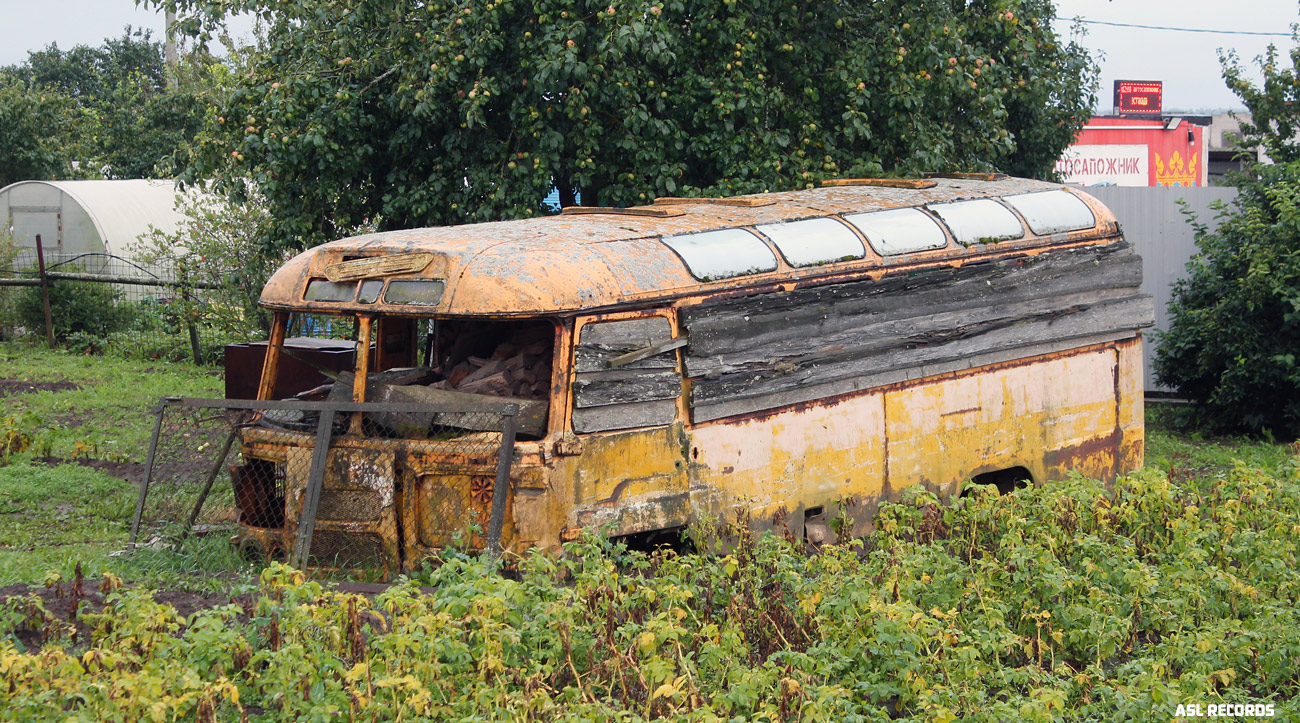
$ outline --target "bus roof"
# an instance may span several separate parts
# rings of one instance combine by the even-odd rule
[[[419,315],[542,315],[639,305],[688,296],[844,275],[885,275],[891,267],[938,262],[957,262],[1017,248],[1029,249],[1116,236],[1120,232],[1112,214],[1091,196],[1059,185],[1031,180],[1000,177],[991,180],[940,178],[916,183],[920,188],[850,185],[721,199],[661,199],[653,205],[631,209],[568,209],[560,215],[520,220],[384,232],[340,240],[309,249],[288,262],[271,277],[260,298],[265,307],[281,310]]]

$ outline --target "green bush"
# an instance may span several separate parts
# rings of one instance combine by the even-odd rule
[[[1299,161],[1257,168],[1258,176],[1243,183],[1233,207],[1221,209],[1222,224],[1213,232],[1193,218],[1199,253],[1188,265],[1189,277],[1174,284],[1170,329],[1161,335],[1154,367],[1159,378],[1197,402],[1187,419],[1215,430],[1278,434],[1289,439],[1300,436],[1300,165]]]
[[[133,308],[122,303],[122,291],[109,283],[73,281],[60,281],[50,284],[49,293],[54,336],[57,341],[66,341],[73,333],[101,337],[130,327],[134,320]],[[41,287],[24,287],[17,300],[16,315],[20,324],[36,334],[44,331],[45,323]]]
[[[998,496],[985,488],[949,507],[918,486],[881,508],[871,536],[810,555],[777,536],[740,537],[726,554],[637,553],[589,534],[567,545],[564,558],[530,553],[505,577],[489,559],[444,550],[441,563],[372,597],[336,591],[278,563],[263,571],[260,591],[241,605],[218,606],[186,617],[139,585],[108,593],[106,606],[82,605],[79,633],[34,596],[0,602],[0,720],[46,720],[51,710],[68,720],[141,720],[162,709],[174,720],[325,721],[618,721],[868,723],[1171,721],[1186,703],[1273,705],[1276,720],[1295,721],[1300,684],[1300,544],[1300,469],[1292,462],[1272,471],[1239,465],[1218,474],[1144,470],[1108,485],[1078,477]],[[120,588],[121,580],[107,574],[101,589]]]

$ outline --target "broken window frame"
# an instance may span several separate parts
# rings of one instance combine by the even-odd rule
[[[678,329],[674,311],[670,309],[655,309],[645,311],[580,318],[574,329],[572,358],[573,382],[567,405],[570,412],[570,428],[579,435],[628,432],[641,429],[660,428],[685,419],[682,407],[684,392],[682,365],[679,350],[687,342]],[[595,358],[582,359],[584,334],[588,328],[597,325],[640,322],[655,319],[662,319],[667,327],[667,337],[646,339],[648,343],[603,352],[605,367],[599,370],[593,366]],[[664,378],[651,381],[662,387],[652,398],[636,402],[620,402],[603,404],[583,403],[584,387],[592,383],[619,381],[622,376],[630,383],[638,376],[648,379],[658,376]],[[601,416],[616,417],[633,423],[600,421]],[[671,354],[671,366],[663,366],[666,354]],[[638,375],[637,369],[651,370]],[[671,396],[666,395],[670,386],[673,391]],[[669,374],[674,383],[668,385]]]
[[[348,401],[359,403],[368,401],[366,387],[375,381],[375,374],[398,369],[434,367],[439,355],[440,326],[447,323],[486,324],[501,325],[504,330],[496,347],[510,339],[510,334],[536,334],[536,330],[546,330],[535,343],[544,339],[546,343],[537,359],[547,359],[544,373],[532,381],[532,396],[522,397],[459,390],[453,387],[447,390],[480,397],[486,402],[513,400],[526,407],[529,402],[544,401],[548,407],[541,413],[540,431],[522,432],[543,439],[558,421],[551,418],[552,391],[557,379],[557,355],[562,331],[560,319],[552,317],[495,319],[460,316],[341,312],[333,313],[312,309],[277,313],[272,323],[271,342],[259,382],[258,399],[269,400],[280,366],[278,356],[284,352],[284,341],[293,318],[303,314],[336,317],[352,321],[357,349],[369,349],[365,354],[354,353],[351,371],[353,388]],[[387,350],[387,328],[395,323],[406,328],[406,350]],[[360,413],[354,413],[348,434],[364,435]],[[390,352],[408,355],[404,361],[398,362],[383,357]],[[529,419],[525,408],[524,423]]]

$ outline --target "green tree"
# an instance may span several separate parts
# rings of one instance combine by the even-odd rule
[[[1193,218],[1199,252],[1188,265],[1189,278],[1176,283],[1170,307],[1170,329],[1162,335],[1154,366],[1160,378],[1197,402],[1190,419],[1218,431],[1268,432],[1292,438],[1300,436],[1300,147],[1294,138],[1300,123],[1296,81],[1300,67],[1300,49],[1290,52],[1291,68],[1279,68],[1277,48],[1272,47],[1260,60],[1263,86],[1252,84],[1233,55],[1223,57],[1224,78],[1252,114],[1252,123],[1242,125],[1245,147],[1261,148],[1278,163],[1257,165],[1236,178],[1239,194],[1231,207],[1220,208],[1221,223],[1215,232]]]
[[[266,205],[259,197],[253,197],[235,205],[218,196],[195,193],[179,197],[177,207],[185,217],[176,230],[168,233],[155,229],[134,244],[135,256],[145,263],[159,265],[191,280],[213,286],[194,300],[173,300],[171,308],[201,321],[224,337],[236,338],[269,333],[271,314],[257,304],[262,288],[272,273],[289,258],[285,255],[270,255],[262,252],[259,234],[268,221]]]
[[[1263,83],[1257,86],[1251,79],[1251,74],[1233,51],[1220,51],[1220,57],[1224,79],[1230,89],[1241,99],[1249,114],[1249,118],[1241,118],[1242,147],[1252,149],[1261,149],[1274,161],[1283,163],[1300,160],[1300,26],[1292,25],[1292,49],[1284,55],[1275,45],[1270,45],[1263,56],[1256,61],[1263,74]],[[1290,60],[1291,68],[1282,64],[1286,59]]]
[[[64,177],[70,170],[69,161],[57,139],[62,135],[67,122],[70,104],[64,96],[54,92],[43,93],[31,89],[21,81],[0,73],[0,187],[25,179],[50,179]]]
[[[216,31],[225,13],[250,12],[267,23],[266,39],[235,67],[227,94],[194,146],[190,174],[214,179],[235,196],[250,182],[267,199],[273,216],[265,241],[275,246],[305,246],[336,238],[343,228],[365,223],[394,228],[520,217],[541,213],[540,200],[555,186],[565,204],[635,205],[666,195],[714,195],[807,187],[824,178],[955,170],[1000,170],[1045,177],[1091,110],[1097,73],[1080,46],[1060,41],[1050,29],[1055,7],[1049,0],[883,0],[876,2],[761,0],[490,0],[486,2],[317,0],[284,3],[271,0],[145,0],[150,5],[177,9],[195,36]]]
[[[82,176],[120,178],[161,177],[173,175],[178,167],[186,164],[188,143],[202,124],[213,59],[201,50],[186,55],[173,88],[164,65],[162,44],[151,39],[149,31],[126,28],[121,37],[108,39],[100,48],[80,45],[64,52],[53,44],[42,50],[31,52],[23,64],[0,69],[0,82],[55,107],[63,123],[45,125],[41,138],[47,154],[58,160],[29,170],[16,164],[1,171],[14,179]],[[55,115],[48,107],[43,115]]]

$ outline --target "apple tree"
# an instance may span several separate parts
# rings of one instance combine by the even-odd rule
[[[234,196],[251,186],[272,205],[266,242],[275,247],[312,246],[359,225],[395,228],[521,217],[543,213],[542,198],[557,187],[563,204],[636,205],[667,195],[715,195],[807,187],[825,178],[917,173],[936,170],[1000,171],[1044,177],[1092,110],[1097,72],[1082,48],[1053,34],[1051,0],[884,0],[868,3],[831,0],[331,0],[145,0],[146,4],[178,10],[187,33],[216,34],[228,13],[253,13],[265,23],[261,39],[238,64],[191,153],[190,178],[211,178]]]

